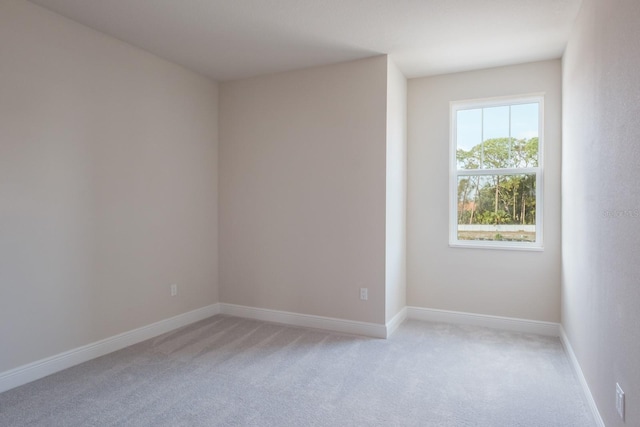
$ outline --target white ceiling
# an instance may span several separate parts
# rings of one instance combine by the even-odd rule
[[[561,56],[582,0],[30,0],[35,3],[91,27],[220,81],[228,80],[361,58],[384,53],[388,54],[408,78],[556,58]]]

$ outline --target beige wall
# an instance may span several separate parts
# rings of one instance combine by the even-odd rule
[[[633,0],[585,0],[571,36],[563,61],[563,252],[562,322],[605,424],[611,427],[640,425],[640,288],[640,212],[638,207],[640,146],[637,139],[640,134],[640,81],[637,76],[640,65],[640,2]],[[615,409],[615,385],[618,381],[626,394],[626,422],[620,420]]]
[[[387,70],[387,131],[386,166],[386,250],[385,254],[386,296],[386,309],[385,318],[387,323],[406,306],[406,191],[407,139],[406,135],[407,117],[407,80],[394,63],[388,59]]]
[[[408,80],[408,204],[407,208],[408,274],[407,305],[412,306],[556,322],[560,319],[560,193],[561,109],[561,65],[559,60]],[[543,252],[452,248],[448,246],[449,160],[449,101],[534,93],[545,92],[545,119],[544,242]]]
[[[364,60],[225,83],[220,88],[220,297],[222,302],[263,308],[383,324],[385,320],[385,210],[386,108],[387,57],[380,56]],[[369,301],[361,301],[358,294],[361,287],[369,287]]]
[[[0,372],[216,302],[217,291],[217,85],[181,68],[21,0],[2,0],[0,8]],[[175,299],[169,296],[169,284],[178,282],[181,292]]]

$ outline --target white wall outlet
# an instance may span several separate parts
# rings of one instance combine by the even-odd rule
[[[176,284],[171,284],[170,287],[170,293],[172,297],[173,297],[177,296],[178,290],[178,285]]]
[[[625,396],[623,391],[619,384],[620,383],[616,383],[616,409],[618,413],[622,420],[624,420],[625,406]]]
[[[368,300],[368,288],[360,288],[360,299],[365,301]]]

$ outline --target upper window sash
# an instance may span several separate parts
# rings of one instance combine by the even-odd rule
[[[505,169],[538,168],[542,167],[543,155],[542,149],[543,121],[543,95],[529,95],[521,97],[492,98],[487,100],[455,101],[451,103],[451,155],[452,169],[469,171],[479,169]],[[526,151],[518,144],[523,137],[527,139],[538,138],[538,146],[535,152]],[[537,122],[534,130],[526,118],[531,116],[531,111],[526,110],[537,109]],[[455,155],[459,153],[461,158]]]

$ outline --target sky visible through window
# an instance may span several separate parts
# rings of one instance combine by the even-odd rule
[[[484,141],[494,138],[502,138],[529,139],[538,136],[538,103],[461,110],[457,114],[457,148],[467,151]]]

